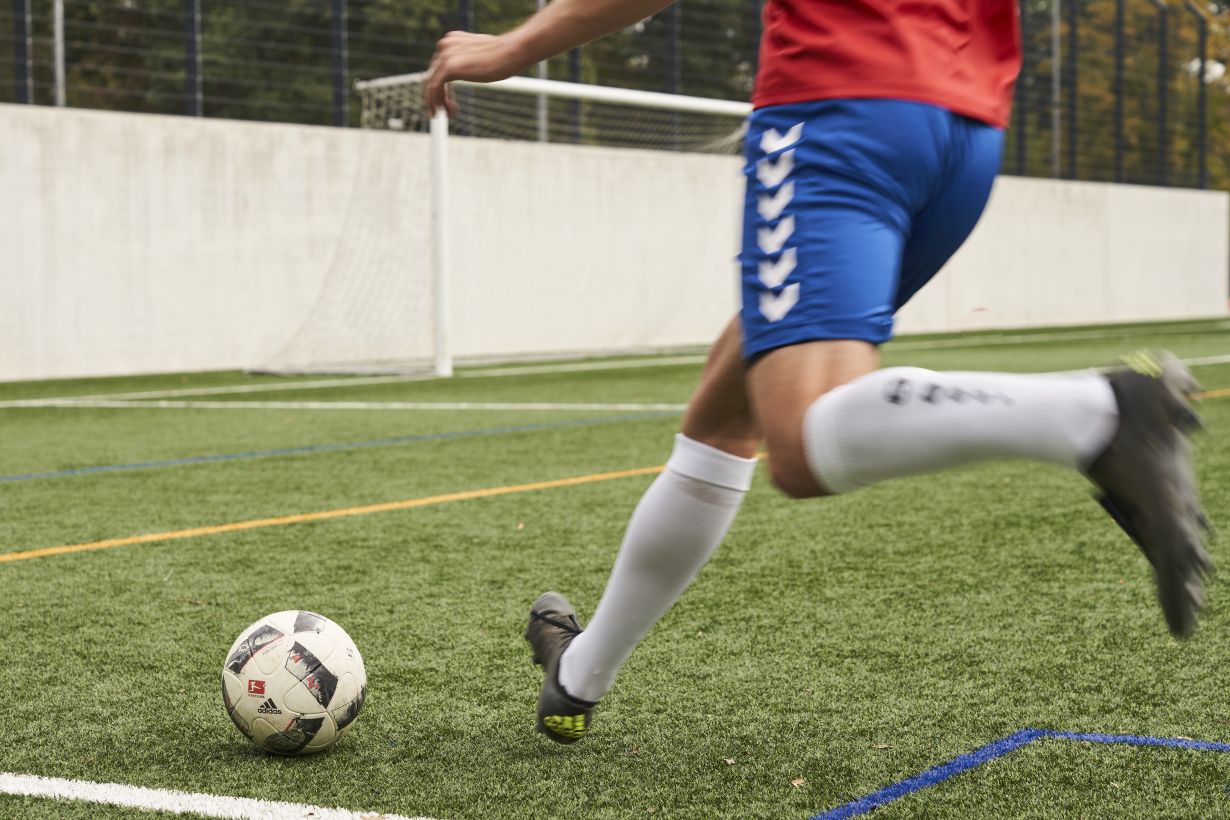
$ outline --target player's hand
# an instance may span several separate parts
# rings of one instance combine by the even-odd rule
[[[462,31],[451,31],[439,41],[429,67],[424,85],[425,107],[432,116],[443,107],[452,117],[459,112],[449,84],[455,80],[468,80],[478,82],[491,82],[509,77],[521,69],[508,37],[479,34]]]

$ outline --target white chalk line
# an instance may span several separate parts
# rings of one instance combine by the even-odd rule
[[[884,348],[889,351],[905,351],[974,348],[1023,344],[1034,342],[1111,340],[1131,337],[1168,336],[1201,336],[1230,329],[1230,321],[1203,326],[1163,325],[1150,328],[1130,326],[1125,328],[1111,328],[1099,330],[1080,330],[1039,333],[990,334],[973,337],[931,340],[922,339],[915,341],[890,341]]]
[[[345,410],[440,411],[561,411],[612,412],[683,412],[687,404],[669,403],[564,403],[542,402],[423,402],[291,401],[246,401],[172,400],[149,401],[83,400],[62,399],[44,401],[39,404],[22,406],[101,409],[181,409],[226,410]]]
[[[99,394],[19,400],[0,401],[0,408],[67,406],[56,402],[113,401],[137,401],[151,399],[169,399],[189,397],[322,389],[437,380],[438,376],[423,374],[336,378],[331,379],[193,388],[183,388],[122,393]],[[480,378],[558,373],[587,372],[700,364],[705,360],[704,354],[672,357],[659,357],[600,362],[573,362],[569,363],[502,367],[459,371],[455,378]]]
[[[148,788],[123,784],[103,783],[7,773],[0,773],[0,794],[69,800],[183,814],[191,814],[240,820],[378,820],[432,820],[424,817],[410,818],[401,815],[372,812],[357,812],[336,808],[327,808],[301,804]]]
[[[455,375],[459,378],[481,378],[561,373],[586,372],[654,367],[662,367],[701,364],[705,361],[705,354],[653,357],[600,362],[579,362],[501,367],[458,371]]]
[[[1221,355],[1193,358],[1181,360],[1186,364],[1191,367],[1210,366],[1230,363],[1230,354],[1225,354]]]
[[[89,402],[122,402],[216,395],[232,395],[297,390],[309,390],[439,380],[435,375],[421,374],[338,378],[267,384],[253,384],[134,392],[0,401],[0,409],[60,407],[111,407]],[[1220,322],[1202,329],[1176,325],[1137,329],[1133,328],[1002,335],[988,335],[966,338],[890,342],[886,347],[889,352],[978,348],[1050,341],[1115,339],[1139,335],[1208,335],[1210,329],[1230,329],[1230,322]],[[679,356],[499,367],[459,371],[454,378],[483,378],[562,373],[574,373],[701,364],[706,359],[704,355]],[[370,402],[368,408],[316,407],[305,406],[298,409],[489,409],[480,407],[462,408],[445,407],[431,408],[384,407],[388,403]],[[1227,363],[1223,356],[1186,360],[1192,366]],[[258,409],[297,409],[292,407],[266,403],[268,407]],[[528,406],[519,406],[515,409],[535,409]]]
[[[78,399],[53,399],[23,400],[21,407],[104,409],[167,409],[220,410],[343,411],[463,411],[522,412],[556,411],[569,412],[683,412],[687,405],[682,403],[540,402],[427,402],[299,401],[124,400],[83,398]],[[1194,368],[1230,363],[1230,354],[1184,359],[1184,363]],[[1110,370],[1112,365],[1095,369]]]

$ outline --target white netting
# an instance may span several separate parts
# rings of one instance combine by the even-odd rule
[[[611,147],[727,154],[740,153],[745,109],[743,104],[676,97],[678,109],[659,108],[667,95],[645,94],[655,105],[638,104],[633,97],[621,102],[564,96],[592,91],[595,87],[517,78],[492,85],[459,85],[454,89],[461,112],[449,125],[452,135]],[[363,128],[400,131],[427,131],[429,123],[423,109],[421,74],[359,85],[363,101]]]
[[[259,369],[268,372],[413,372],[438,367],[436,326],[469,328],[469,314],[438,318],[432,261],[436,231],[432,221],[432,143],[425,135],[431,124],[423,111],[421,74],[360,83],[363,128],[411,134],[368,134],[354,173],[354,190],[345,208],[336,252],[314,305],[298,332]],[[456,88],[462,114],[448,125],[452,137],[475,137],[678,152],[732,154],[740,150],[747,105],[515,78],[500,84]],[[563,195],[574,201],[531,204],[548,184],[540,175],[526,181],[514,167],[487,168],[490,151],[479,140],[456,141],[456,167],[439,171],[452,182],[454,205],[445,216],[444,234],[458,238],[449,248],[458,268],[440,273],[449,282],[460,272],[469,294],[492,276],[507,275],[510,257],[549,265],[563,242],[586,249],[643,244],[626,218],[594,220],[592,204],[577,200],[587,188],[581,169]],[[527,217],[527,207],[550,221],[551,245],[526,239],[540,229],[535,222],[509,237],[499,231],[500,224]],[[469,334],[454,348],[490,359],[513,353],[490,350],[489,342],[475,343]],[[586,267],[584,257],[554,264]],[[457,311],[473,311],[473,302],[462,299]],[[534,345],[536,354],[554,352]]]
[[[433,291],[431,286],[430,163],[426,137],[410,142],[374,134],[366,135],[354,165],[352,192],[339,210],[340,229],[334,253],[314,304],[298,331],[257,370],[275,373],[342,373],[417,372],[430,368],[434,351]]]

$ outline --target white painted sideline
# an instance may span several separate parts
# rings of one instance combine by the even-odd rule
[[[440,378],[432,374],[333,378],[272,383],[169,389],[120,393],[110,393],[22,400],[0,401],[0,408],[57,406],[65,402],[96,401],[125,401],[289,391],[323,389],[433,380]],[[706,360],[704,355],[641,358],[602,362],[578,362],[487,368],[458,372],[456,378],[505,377],[523,375],[599,371],[698,364]]]
[[[81,397],[38,399],[0,402],[0,409],[17,407],[34,408],[145,409],[260,410],[426,411],[581,411],[604,412],[683,412],[687,405],[671,403],[562,403],[540,402],[472,402],[332,401],[270,401],[138,400]],[[1230,353],[1182,360],[1190,367],[1210,366],[1230,363]],[[1095,368],[1099,370],[1113,369],[1114,364]]]
[[[353,811],[300,804],[148,788],[121,784],[114,784],[6,773],[0,773],[0,793],[5,794],[68,800],[219,818],[234,818],[238,820],[377,820],[432,820],[424,817],[410,818],[401,815]]]
[[[667,403],[562,403],[538,402],[435,402],[293,401],[212,401],[174,400],[140,401],[86,399],[25,400],[21,407],[47,407],[109,409],[195,409],[218,410],[401,410],[434,411],[557,411],[632,412],[683,412],[687,404]]]
[[[217,387],[189,387],[122,393],[94,393],[84,396],[63,396],[5,401],[0,402],[0,409],[16,407],[60,407],[67,403],[94,401],[133,401],[148,398],[180,398],[202,396],[223,396],[291,390],[325,390],[332,387],[358,387],[413,381],[431,381],[439,377],[430,374],[392,376],[350,376],[339,379],[317,379],[258,385],[221,385]],[[656,368],[705,363],[705,354],[601,361],[565,361],[558,363],[511,365],[460,371],[454,375],[460,379],[490,379],[494,377],[523,376],[562,373],[589,373],[600,370],[620,370],[640,368]],[[1059,331],[1051,333],[1021,333],[986,335],[952,339],[905,339],[887,344],[890,351],[979,348],[1034,342],[1090,341],[1130,336],[1130,328],[1107,328],[1088,331]],[[1203,336],[1230,328],[1230,322],[1218,322],[1215,326],[1162,325],[1146,328],[1151,336]],[[1225,364],[1220,357],[1187,360],[1188,365]]]

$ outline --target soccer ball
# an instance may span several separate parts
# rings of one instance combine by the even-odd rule
[[[232,645],[222,671],[222,690],[225,709],[239,730],[258,747],[278,754],[295,755],[320,751],[334,744],[357,716],[366,698],[366,676],[362,657],[345,630],[321,615],[304,611],[288,611],[271,614],[248,627]]]

